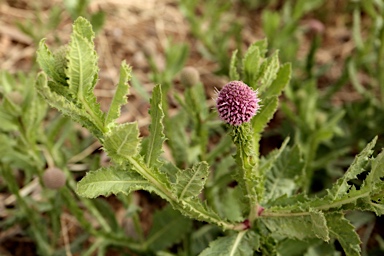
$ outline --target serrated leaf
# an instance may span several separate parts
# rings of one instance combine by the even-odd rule
[[[362,152],[358,154],[355,158],[353,162],[344,175],[336,183],[328,192],[330,197],[334,200],[340,199],[340,198],[344,197],[351,188],[351,184],[350,186],[347,182],[353,179],[357,179],[357,176],[365,171],[365,168],[373,152],[373,148],[375,145],[377,140],[376,136],[362,151]]]
[[[128,123],[120,124],[111,128],[109,132],[105,136],[105,140],[103,146],[106,151],[111,158],[120,162],[121,163],[125,161],[127,157],[134,156],[138,153],[140,143],[139,132],[137,122]]]
[[[257,235],[252,231],[244,231],[227,236],[218,238],[218,239],[210,243],[209,248],[205,249],[199,256],[246,256],[253,255],[255,250],[259,247],[259,239]]]
[[[260,66],[263,61],[265,55],[267,51],[267,41],[266,39],[255,42],[248,49],[243,59],[243,68],[244,82],[250,86],[251,88],[256,89],[259,87],[256,77],[257,75],[260,71]]]
[[[179,199],[183,199],[191,197],[197,197],[201,192],[204,187],[206,181],[209,174],[209,167],[206,162],[202,162],[195,165],[191,168],[184,170],[179,170],[176,176],[176,182],[173,187],[174,192]]]
[[[361,242],[360,239],[353,226],[348,220],[344,218],[343,214],[335,212],[336,213],[330,213],[325,215],[329,229],[330,236],[338,240],[343,248],[344,251],[347,256],[359,256],[361,250],[360,246]]]
[[[264,175],[266,176],[265,185],[264,201],[274,200],[279,197],[285,194],[288,196],[290,196],[300,189],[302,178],[304,174],[303,171],[305,163],[301,158],[299,147],[297,146],[290,148],[284,148],[280,150],[274,162],[272,168]]]
[[[100,107],[93,92],[93,90],[97,81],[98,70],[97,61],[97,55],[92,41],[94,36],[91,26],[87,20],[80,17],[74,23],[67,55],[68,63],[67,68],[65,72],[68,78],[69,90],[75,99],[88,114],[93,123],[102,131],[104,128],[104,113],[100,111]]]
[[[259,49],[255,47],[250,47],[246,53],[243,60],[243,66],[244,82],[251,87],[251,88],[256,89],[258,88],[258,84],[256,82],[256,76],[259,70],[260,64],[262,61],[262,57]]]
[[[120,75],[119,82],[117,85],[116,91],[115,92],[108,112],[105,118],[104,126],[105,124],[105,126],[109,125],[114,124],[115,120],[120,116],[121,106],[122,106],[127,103],[127,96],[129,93],[129,86],[128,82],[131,78],[131,67],[128,66],[124,60],[121,64],[120,71]]]
[[[281,66],[280,67],[275,78],[269,88],[264,92],[263,96],[267,98],[274,96],[279,96],[284,88],[289,82],[291,77],[291,65],[290,63],[286,63]]]
[[[92,90],[94,85],[93,82],[98,70],[97,63],[97,56],[92,41],[94,37],[88,34],[93,33],[91,28],[85,19],[79,18],[74,24],[67,56],[68,62],[68,68],[66,69],[66,73],[70,81],[68,81],[70,90],[78,99],[83,100]],[[91,31],[87,31],[88,28]]]
[[[138,190],[146,190],[150,191],[154,190],[150,183],[138,174],[131,170],[127,170],[126,167],[118,166],[111,166],[106,168],[101,168],[95,171],[91,171],[87,173],[85,177],[83,177],[81,181],[78,182],[76,191],[78,195],[89,198],[94,198],[100,196],[108,196],[114,194],[122,193],[127,195],[133,191]]]
[[[160,163],[158,159],[163,151],[162,148],[165,140],[163,120],[164,118],[164,113],[162,107],[162,97],[163,99],[161,87],[162,86],[158,85],[153,89],[151,100],[150,101],[151,107],[149,112],[151,117],[151,123],[149,129],[150,134],[147,139],[145,145],[143,145],[143,152],[145,157],[145,161],[148,166],[158,165],[159,167]]]
[[[157,251],[165,249],[168,247],[181,241],[182,237],[189,233],[192,227],[192,221],[186,218],[176,211],[169,205],[163,209],[159,211],[155,212],[153,219],[153,225],[145,242],[146,247],[148,247],[153,251]]]
[[[371,167],[372,165],[371,170],[368,175],[365,181],[364,185],[371,186],[374,190],[377,185],[375,184],[382,183],[382,180],[381,180],[384,176],[384,151],[382,151],[372,162]]]
[[[329,241],[329,234],[325,218],[323,213],[319,211],[315,211],[311,211],[302,213],[283,214],[279,216],[264,218],[260,218],[260,221],[267,227],[271,234],[277,237],[281,237],[288,238],[297,239],[301,240],[309,238],[320,238],[325,241]]]
[[[193,219],[201,221],[212,222],[216,223],[218,226],[226,228],[225,224],[219,221],[223,219],[220,216],[204,202],[202,202],[197,198],[186,198],[186,199],[179,201],[178,204],[173,205],[174,208],[178,210],[184,215]]]
[[[75,20],[73,28],[74,27],[73,31],[79,34],[91,43],[93,40],[95,35],[92,29],[92,26],[90,22],[86,19],[82,17],[79,17]]]
[[[47,76],[43,73],[39,73],[36,80],[36,88],[38,92],[49,104],[57,109],[63,113],[63,114],[68,116],[85,127],[93,134],[98,138],[101,139],[103,135],[101,132],[89,118],[87,114],[83,112],[73,103],[69,101],[63,96],[57,94],[51,91],[47,84]]]
[[[254,134],[262,132],[267,124],[272,118],[278,106],[278,98],[276,97],[272,97],[270,98],[262,99],[260,111],[253,117],[251,121],[254,133]]]
[[[268,90],[270,85],[275,79],[280,66],[278,56],[278,51],[275,52],[275,53],[263,62],[260,68],[260,70],[256,78],[257,82],[259,86],[259,92],[262,93],[267,90]]]
[[[55,63],[53,54],[51,53],[45,43],[46,39],[42,39],[39,44],[39,47],[37,51],[37,61],[40,67],[49,77],[53,79],[53,81],[61,85],[62,86],[67,86],[67,82],[65,77],[63,77],[59,71],[55,67]]]

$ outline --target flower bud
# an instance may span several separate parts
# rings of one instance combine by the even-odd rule
[[[244,83],[240,81],[232,81],[225,85],[219,93],[216,100],[216,104],[219,115],[220,118],[228,124],[238,126],[245,122],[249,122],[251,119],[257,112],[260,106],[259,105],[260,100],[257,96],[257,91],[252,90],[249,86]]]
[[[59,168],[55,167],[51,167],[51,168],[46,169],[42,177],[44,185],[48,188],[56,190],[64,186],[66,182],[66,177],[64,173]]]
[[[180,74],[180,80],[183,85],[187,87],[191,87],[199,83],[200,81],[199,72],[193,67],[184,67]]]

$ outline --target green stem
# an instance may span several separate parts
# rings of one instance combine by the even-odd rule
[[[366,192],[361,194],[338,201],[328,204],[310,207],[315,210],[324,211],[326,211],[332,208],[338,208],[346,204],[352,203],[357,201],[358,199],[363,198],[369,196],[370,192]],[[310,211],[300,212],[292,212],[293,209],[289,209],[285,208],[280,211],[264,209],[266,210],[262,212],[260,218],[275,217],[286,217],[301,216],[310,215]]]
[[[165,184],[161,182],[153,175],[151,170],[141,161],[133,157],[127,157],[127,159],[134,167],[136,171],[146,179],[160,192],[162,192],[158,194],[171,203],[177,209],[182,212],[186,212],[193,216],[200,216],[201,219],[210,223],[214,223],[219,226],[223,227],[224,229],[235,230],[239,231],[246,229],[246,225],[242,223],[237,223],[233,224],[214,217],[203,212],[197,209],[191,204],[187,201],[183,200],[179,200]],[[182,207],[184,206],[188,205],[188,207]]]

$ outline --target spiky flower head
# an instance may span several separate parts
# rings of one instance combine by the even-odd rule
[[[249,122],[251,119],[257,112],[259,108],[259,104],[260,100],[257,96],[257,91],[253,90],[247,85],[241,81],[231,81],[223,87],[221,91],[219,92],[216,100],[216,104],[219,115],[220,118],[228,124],[238,126],[245,122]]]

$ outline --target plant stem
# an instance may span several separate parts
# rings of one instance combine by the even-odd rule
[[[159,195],[171,203],[174,208],[176,208],[183,213],[194,216],[199,216],[201,219],[210,223],[213,223],[226,229],[239,231],[246,229],[246,225],[242,223],[235,223],[235,224],[227,222],[206,213],[200,210],[195,208],[192,204],[185,200],[179,200],[172,192],[170,188],[163,183],[159,182],[158,178],[154,176],[152,172],[143,162],[139,160],[134,157],[127,157],[127,159],[134,167],[136,171],[146,179],[160,192]]]

